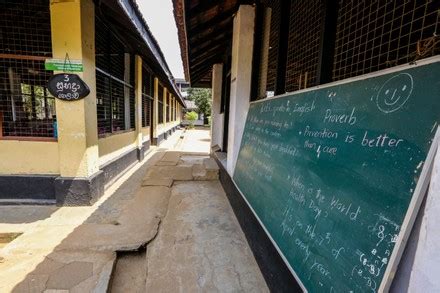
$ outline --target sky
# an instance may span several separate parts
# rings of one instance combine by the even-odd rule
[[[137,3],[151,31],[158,42],[161,49],[165,57],[167,63],[175,79],[176,78],[184,78],[183,66],[180,54],[180,46],[179,46],[177,29],[174,18],[172,0],[136,0]]]

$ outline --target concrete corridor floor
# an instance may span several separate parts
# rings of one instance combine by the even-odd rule
[[[197,129],[176,134],[159,149],[153,149],[146,160],[128,172],[111,187],[100,201],[91,207],[23,207],[25,219],[8,214],[8,208],[19,214],[21,207],[0,207],[0,232],[24,232],[0,251],[0,292],[203,292],[268,292],[266,284],[218,179],[218,168],[213,160],[209,158],[209,130]]]

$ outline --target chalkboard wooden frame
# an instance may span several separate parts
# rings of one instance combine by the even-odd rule
[[[440,127],[437,127],[432,143],[430,147],[418,181],[402,224],[398,239],[390,257],[389,262],[378,290],[378,292],[388,292],[395,275],[400,259],[404,251],[406,243],[411,233],[412,228],[428,188],[431,179],[431,175],[434,159],[436,155],[440,140]],[[434,63],[440,62],[440,56],[436,56],[412,63],[398,66],[392,68],[379,71],[323,85],[297,91],[294,94],[298,94],[343,84],[349,83],[400,71]],[[233,183],[248,206],[256,218],[296,280],[304,291],[308,291],[295,271],[289,263],[287,259],[252,206],[242,192],[234,179],[235,170],[231,177]],[[251,102],[250,104],[256,104],[292,95],[292,93],[285,94]]]

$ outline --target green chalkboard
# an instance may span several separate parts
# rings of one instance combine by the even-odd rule
[[[427,157],[434,139],[440,117],[440,63],[438,58],[421,65],[407,66],[346,82],[277,97],[251,103],[233,178],[237,186],[277,246],[305,290],[312,292],[377,292],[385,283],[389,283],[392,275],[389,270],[397,262],[404,231],[408,232],[415,209],[414,200],[420,199],[422,175],[426,173]]]

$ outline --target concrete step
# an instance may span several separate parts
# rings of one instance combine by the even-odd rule
[[[193,165],[192,173],[193,177],[193,180],[199,181],[203,181],[218,180],[219,176],[219,168],[217,164],[214,159],[210,158],[205,158],[207,159],[203,159],[203,163],[201,164],[197,164]]]

